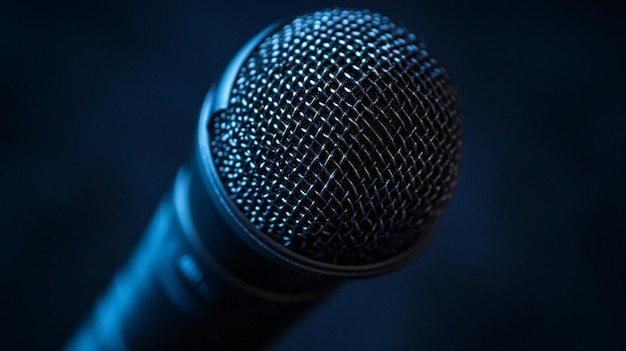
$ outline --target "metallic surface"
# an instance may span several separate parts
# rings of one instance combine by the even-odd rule
[[[461,158],[461,125],[455,92],[446,73],[422,41],[385,17],[365,11],[330,10],[299,17],[281,27],[261,41],[241,67],[235,79],[227,106],[213,115],[207,126],[213,159],[225,190],[241,212],[266,236],[296,254],[315,261],[337,265],[356,266],[378,263],[422,245],[432,233],[456,184]]]

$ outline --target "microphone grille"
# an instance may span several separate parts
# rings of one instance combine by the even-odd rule
[[[445,71],[420,40],[383,16],[365,11],[334,9],[301,16],[267,36],[243,63],[234,82],[227,108],[214,115],[209,123],[210,146],[216,168],[226,191],[243,214],[262,232],[281,245],[309,259],[339,265],[362,265],[380,262],[407,250],[431,234],[455,187],[461,161],[461,123],[454,89]]]

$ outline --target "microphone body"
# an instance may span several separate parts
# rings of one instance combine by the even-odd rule
[[[201,185],[197,167],[183,166],[178,173],[173,190],[161,202],[142,241],[124,269],[119,272],[110,288],[98,302],[92,315],[69,344],[66,350],[206,350],[209,346],[218,349],[246,348],[256,349],[264,345],[299,315],[330,292],[334,284],[332,280],[303,282],[288,281],[272,290],[267,290],[242,280],[230,272],[198,242],[196,224],[192,221],[190,205],[195,201],[189,198],[190,191]],[[270,284],[278,276],[268,271],[269,262],[258,264],[262,259],[238,250],[237,243],[221,242],[223,253],[236,257],[239,264],[251,275]],[[210,233],[229,233],[228,226],[210,203],[204,203],[203,212],[215,214],[205,222],[211,224]],[[304,272],[298,272],[298,281],[308,275]]]
[[[204,101],[191,157],[179,170],[174,185],[161,202],[137,250],[96,305],[93,312],[66,346],[68,351],[97,350],[117,351],[153,350],[260,349],[300,315],[331,292],[342,280],[383,274],[409,262],[427,245],[456,184],[461,156],[461,133],[455,93],[444,71],[423,44],[384,17],[369,12],[334,9],[311,14],[275,24],[257,35],[239,52]]]

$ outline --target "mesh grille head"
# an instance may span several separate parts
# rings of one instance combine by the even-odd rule
[[[455,93],[444,70],[428,51],[424,43],[385,17],[365,11],[353,11],[336,9],[302,16],[285,25],[264,39],[242,65],[233,86],[227,108],[213,116],[209,124],[210,146],[217,171],[229,196],[251,222],[274,241],[298,254],[317,261],[341,265],[361,265],[379,262],[405,251],[432,232],[456,184],[461,156],[461,128]]]

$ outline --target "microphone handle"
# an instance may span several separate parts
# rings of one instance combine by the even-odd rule
[[[67,351],[104,350],[108,351],[161,350],[258,349],[265,345],[301,314],[330,292],[332,284],[293,293],[273,292],[247,283],[221,264],[199,238],[192,216],[193,199],[190,200],[190,183],[198,183],[198,173],[192,161],[191,167],[181,166],[173,189],[161,202],[140,244],[128,263],[115,277],[107,292],[100,298],[92,313],[65,347]],[[203,222],[217,232],[202,235],[224,237],[224,222],[213,206],[209,205]],[[254,276],[255,266],[250,266],[250,276]],[[260,270],[259,274],[267,276],[272,273]],[[248,257],[240,257],[245,262]]]

